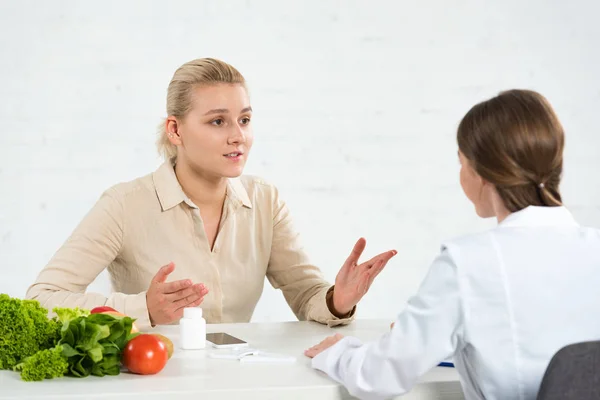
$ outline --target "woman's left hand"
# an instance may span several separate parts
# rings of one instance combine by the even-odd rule
[[[333,294],[333,306],[338,315],[344,315],[348,314],[367,292],[376,276],[381,272],[391,258],[397,254],[396,250],[391,250],[380,254],[365,262],[359,265],[358,261],[366,246],[366,239],[360,238],[355,245],[350,255],[340,270],[336,278]]]
[[[338,333],[333,336],[327,338],[317,345],[312,347],[303,353],[308,357],[313,358],[322,352],[334,345],[341,340],[344,336]]]

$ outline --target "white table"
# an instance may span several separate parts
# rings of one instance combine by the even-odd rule
[[[374,339],[389,328],[389,321],[373,320],[357,320],[348,326],[334,329],[312,322],[293,322],[208,325],[208,332],[226,332],[249,342],[251,346],[260,350],[295,356],[298,360],[292,364],[239,363],[238,361],[208,358],[207,353],[213,349],[185,351],[178,348],[179,342],[178,326],[164,326],[153,330],[167,336],[174,342],[175,352],[164,369],[158,375],[142,376],[125,373],[115,377],[90,377],[81,379],[67,377],[39,382],[23,382],[16,372],[0,371],[0,399],[14,398],[59,399],[88,398],[119,399],[161,399],[166,398],[203,400],[210,399],[311,399],[346,399],[351,398],[345,389],[320,372],[310,368],[310,359],[303,356],[303,351],[329,335],[338,332],[365,340]],[[464,399],[456,370],[452,368],[438,367],[426,374],[414,389],[404,399]]]

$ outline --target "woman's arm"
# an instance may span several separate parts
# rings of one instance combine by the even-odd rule
[[[146,291],[132,296],[121,293],[112,293],[109,297],[96,293],[84,293],[88,286],[118,255],[123,244],[124,225],[123,200],[114,189],[108,189],[100,198],[63,245],[54,255],[45,268],[40,272],[35,283],[27,290],[26,298],[35,299],[51,311],[55,307],[79,307],[89,309],[104,304],[137,319],[136,325],[143,327],[150,325],[146,300]]]
[[[320,269],[311,264],[300,240],[299,234],[295,231],[290,213],[286,205],[279,197],[277,189],[272,187],[273,213],[273,234],[270,259],[267,271],[267,277],[274,288],[281,289],[286,300],[292,310],[299,320],[311,320],[332,326],[349,323],[354,317],[355,309],[343,316],[337,316],[333,314],[332,301],[332,285],[325,280]]]
[[[453,355],[463,341],[463,316],[456,268],[450,256],[445,250],[434,262],[417,295],[410,299],[407,307],[398,317],[391,332],[385,334],[378,340],[363,345],[358,339],[351,337],[344,338],[328,349],[315,356],[312,363],[313,367],[327,373],[330,377],[344,385],[352,395],[364,399],[380,399],[401,395],[409,391],[421,376],[442,361]]]

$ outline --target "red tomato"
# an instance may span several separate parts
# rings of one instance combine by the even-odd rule
[[[113,308],[106,306],[100,306],[93,308],[90,312],[90,314],[101,313],[107,311],[117,312]]]
[[[144,375],[156,374],[162,370],[168,361],[168,351],[165,345],[160,339],[153,335],[149,334],[141,334],[128,342],[123,352],[122,359],[123,365],[131,372]]]

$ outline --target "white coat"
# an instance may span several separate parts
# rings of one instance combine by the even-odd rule
[[[452,358],[459,373],[466,399],[535,399],[545,370],[551,358],[561,347],[575,342],[600,339],[600,230],[580,227],[565,207],[536,207],[532,206],[510,215],[492,230],[443,243],[441,254],[436,258],[416,295],[410,299],[406,309],[398,316],[393,329],[378,340],[364,344],[352,337],[347,337],[313,359],[313,367],[327,373],[330,377],[346,386],[351,394],[362,399],[388,398],[408,392],[420,376],[445,359]]]

